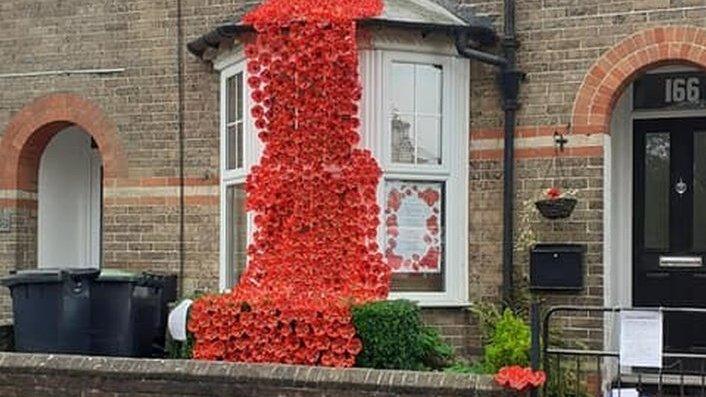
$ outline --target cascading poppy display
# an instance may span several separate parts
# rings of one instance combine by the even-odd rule
[[[382,10],[381,0],[341,2],[334,0],[270,0],[249,13],[243,21],[256,27],[256,40],[246,46],[248,80],[254,105],[250,111],[265,147],[259,164],[253,167],[247,181],[247,209],[255,213],[256,231],[248,251],[250,264],[232,293],[201,298],[192,305],[189,329],[195,336],[194,358],[250,362],[275,362],[346,367],[352,366],[362,347],[351,321],[350,305],[387,298],[390,286],[390,270],[379,250],[376,233],[379,221],[376,191],[382,172],[369,151],[355,148],[359,141],[358,105],[362,92],[358,71],[358,54],[356,40],[356,19],[378,15]]]

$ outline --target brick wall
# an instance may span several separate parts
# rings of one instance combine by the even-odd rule
[[[458,375],[401,371],[386,371],[363,369],[350,369],[346,370],[295,366],[227,364],[192,361],[167,361],[11,354],[0,352],[0,395],[4,397],[51,396],[76,397],[101,396],[122,397],[146,396],[161,397],[184,396],[277,396],[288,395],[314,397],[335,395],[345,397],[387,396],[391,397],[424,396],[498,396],[503,394],[494,384],[491,377],[472,375]]]
[[[0,74],[107,68],[125,69],[115,73],[8,77],[0,79],[0,88],[5,93],[0,100],[0,139],[14,128],[10,123],[34,100],[58,92],[74,94],[96,106],[115,127],[117,135],[108,145],[121,147],[126,159],[126,171],[115,178],[106,179],[103,235],[105,267],[178,272],[180,266],[179,129],[178,51],[183,55],[184,90],[183,115],[185,143],[185,173],[188,185],[185,190],[185,289],[216,289],[218,273],[218,76],[211,71],[210,66],[186,54],[185,43],[240,12],[249,2],[241,0],[224,0],[206,3],[194,0],[182,0],[184,46],[178,47],[177,2],[146,0],[98,3],[86,0],[74,0],[57,3],[38,0],[5,1],[0,9],[0,51],[4,53]],[[0,274],[36,266],[36,229],[37,225],[36,186],[22,191],[12,185],[0,187],[0,206],[11,213],[12,225],[10,233],[0,233]],[[7,318],[10,310],[5,288],[0,293],[0,318]],[[31,119],[37,115],[30,112],[24,118]],[[18,198],[29,194],[34,196],[28,200]]]
[[[541,242],[574,242],[587,244],[586,278],[587,288],[578,295],[542,294],[548,304],[603,304],[603,170],[604,166],[602,133],[609,132],[604,128],[582,128],[579,115],[574,110],[577,95],[592,66],[622,41],[637,32],[665,26],[706,27],[706,3],[702,0],[606,0],[590,2],[575,0],[517,0],[518,67],[528,75],[521,88],[516,148],[516,235],[523,229],[523,220],[528,219],[532,229]],[[470,256],[471,294],[474,299],[499,300],[501,285],[502,211],[502,115],[495,69],[478,63],[472,63],[471,105]],[[531,206],[523,209],[525,200],[537,199],[543,190],[552,186],[578,189],[579,206],[568,221],[542,221]],[[586,341],[601,342],[601,320],[588,317],[566,319],[567,335]],[[502,0],[462,0],[463,5],[492,17],[502,32]],[[566,151],[558,155],[553,149],[553,131],[569,132],[569,143]],[[521,272],[529,267],[526,247],[518,247],[514,262]],[[682,33],[697,49],[706,47],[706,38]],[[617,62],[630,56],[628,50],[621,48],[610,55]],[[667,32],[663,41],[679,41],[679,32],[670,37]],[[685,57],[674,47],[668,54],[676,58]],[[607,99],[597,106],[602,108],[612,106]],[[629,44],[639,45],[643,40],[638,38]]]

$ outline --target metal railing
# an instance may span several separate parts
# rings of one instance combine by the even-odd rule
[[[621,311],[646,309],[590,306],[557,306],[549,308],[542,314],[538,304],[533,304],[531,310],[532,334],[532,364],[534,368],[542,368],[547,374],[547,381],[541,391],[542,396],[553,397],[577,397],[604,396],[607,391],[613,390],[613,396],[620,396],[625,388],[636,389],[640,396],[699,396],[706,397],[706,354],[664,350],[663,355],[664,362],[661,369],[629,368],[621,367],[619,351],[603,348],[596,349],[587,345],[579,347],[567,345],[566,340],[552,335],[561,323],[553,320],[560,315],[568,315],[564,320],[578,314],[598,315],[601,320],[601,335],[611,331],[616,319],[608,316],[616,317]],[[706,308],[664,308],[653,308],[666,313],[684,313],[706,315]],[[603,346],[604,339],[599,344]]]

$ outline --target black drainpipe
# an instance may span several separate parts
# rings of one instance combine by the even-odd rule
[[[502,291],[503,303],[508,304],[512,298],[513,285],[514,229],[513,225],[514,203],[514,141],[516,118],[516,113],[519,106],[518,96],[520,83],[525,76],[516,66],[516,51],[518,47],[515,22],[515,0],[504,0],[504,32],[502,41],[503,57],[468,48],[468,36],[459,34],[456,38],[456,46],[460,54],[466,57],[499,67],[500,69],[499,81],[503,99],[502,106],[504,113],[503,199],[503,253],[502,272],[503,276]]]
[[[179,178],[180,182],[179,187],[179,273],[178,277],[179,291],[179,296],[184,296],[185,256],[185,172],[184,115],[184,75],[183,64],[184,58],[183,49],[184,45],[183,28],[182,0],[177,0],[177,67],[178,89],[178,130],[179,152]]]

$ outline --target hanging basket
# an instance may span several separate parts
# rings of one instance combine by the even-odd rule
[[[568,218],[572,213],[577,203],[576,198],[558,198],[556,199],[547,199],[536,201],[535,205],[543,216],[548,219],[561,219]]]

